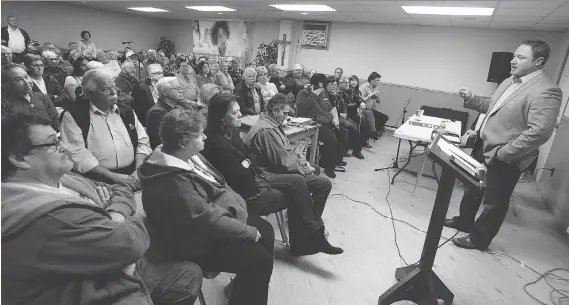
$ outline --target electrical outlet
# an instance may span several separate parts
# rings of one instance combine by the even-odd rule
[[[550,171],[550,176],[553,177],[555,171],[555,167],[552,167]]]

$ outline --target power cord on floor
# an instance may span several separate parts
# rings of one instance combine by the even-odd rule
[[[523,288],[524,292],[531,298],[542,305],[550,305],[532,295],[527,289],[529,287],[536,284],[543,279],[547,285],[551,288],[550,297],[551,304],[556,305],[569,305],[569,278],[563,277],[556,274],[554,272],[561,271],[569,272],[569,269],[563,268],[554,268],[542,273],[528,265],[526,265],[521,261],[505,253],[484,252],[488,254],[499,257],[505,257],[517,262],[526,268],[539,275],[537,279],[524,285]],[[399,256],[407,266],[408,264],[402,255],[397,240],[397,234],[395,226],[396,221],[404,224],[420,232],[427,234],[427,232],[406,221],[399,219],[393,217],[393,211],[388,198],[391,191],[391,178],[389,170],[393,167],[387,168],[388,178],[388,191],[385,198],[386,201],[390,210],[390,217],[380,212],[372,205],[364,201],[356,200],[346,195],[337,193],[335,194],[331,194],[330,197],[335,197],[340,196],[346,198],[351,201],[364,205],[372,209],[377,214],[386,219],[390,219],[391,220],[394,232],[394,240]],[[449,238],[442,236],[440,237],[446,240],[437,247],[440,248],[454,238],[459,233],[458,229],[453,236]],[[560,284],[560,282],[567,285],[567,289],[555,288],[550,281],[557,281],[556,284]],[[422,259],[411,265],[416,265],[420,263]]]
[[[552,176],[554,172],[554,168],[537,168],[539,169],[535,169],[533,176],[532,174],[532,179],[528,180],[523,180],[518,182],[521,183],[527,183],[532,182],[536,180],[536,177],[537,171],[542,170],[547,170],[551,172],[551,174]]]
[[[554,273],[560,271],[569,272],[569,269],[563,268],[554,268],[542,273],[536,270],[536,269],[509,255],[504,253],[484,252],[488,254],[499,257],[505,257],[514,261],[540,276],[537,279],[524,285],[523,288],[524,292],[531,298],[538,303],[544,305],[549,305],[549,304],[540,300],[529,292],[527,288],[538,283],[542,280],[551,288],[550,297],[551,304],[558,305],[565,305],[569,304],[569,278],[560,276]],[[558,281],[555,283],[565,285],[564,289],[554,287],[551,281]],[[553,295],[558,294],[557,300]]]
[[[427,231],[423,230],[408,222],[400,219],[394,218],[392,208],[388,198],[390,194],[391,190],[391,177],[389,171],[392,167],[387,168],[388,178],[388,191],[385,197],[387,203],[390,211],[390,217],[378,211],[375,207],[368,203],[364,201],[355,200],[348,196],[343,194],[331,194],[330,197],[339,196],[345,197],[351,201],[364,205],[370,208],[377,214],[387,219],[391,220],[394,234],[394,242],[397,249],[398,255],[401,260],[407,265],[409,265],[405,259],[402,255],[397,239],[397,232],[395,226],[395,221],[405,224],[410,227],[427,235]],[[459,232],[458,229],[454,235],[449,238],[441,236],[445,241],[437,247],[440,248],[454,238]],[[422,259],[421,257],[417,262],[411,265],[416,265],[420,263]]]

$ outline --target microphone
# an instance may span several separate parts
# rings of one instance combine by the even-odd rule
[[[131,41],[122,41],[122,44],[126,44],[133,43],[132,39]]]

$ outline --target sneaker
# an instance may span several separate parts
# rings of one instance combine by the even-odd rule
[[[366,148],[371,149],[369,148],[374,148],[367,142],[365,143],[364,143],[363,147]]]
[[[354,153],[353,156],[359,159],[364,159],[364,157],[362,153],[360,152],[356,153]]]
[[[347,162],[343,161],[341,161],[338,165],[338,166],[342,166],[342,167],[347,165]]]

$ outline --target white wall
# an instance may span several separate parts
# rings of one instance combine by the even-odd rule
[[[169,20],[167,23],[167,31],[162,35],[165,36],[173,42],[175,46],[175,52],[187,54],[192,53],[193,49],[193,20]]]
[[[166,21],[161,19],[140,17],[134,15],[100,10],[93,8],[89,8],[58,2],[33,2],[23,1],[17,2],[1,1],[1,9],[2,27],[6,22],[6,17],[12,15],[18,16],[20,27],[28,32],[32,40],[36,40],[41,44],[47,40],[66,48],[70,41],[79,41],[81,30],[89,30],[97,48],[123,50],[124,46],[121,42],[127,40],[134,40],[136,49],[149,48],[157,48],[160,37],[166,33]]]
[[[251,59],[255,57],[257,53],[258,48],[261,43],[268,43],[274,40],[278,40],[279,30],[280,26],[278,21],[270,22],[254,22],[252,27],[251,38],[251,48],[253,49],[253,53]]]
[[[476,93],[483,95],[491,95],[495,88],[495,84],[486,82],[492,52],[501,51],[513,52],[524,39],[542,39],[548,42],[554,51],[546,67],[548,74],[553,76],[557,73],[559,62],[559,44],[562,34],[550,32],[463,28],[352,23],[339,23],[333,22],[331,26],[331,39],[328,51],[301,49],[298,60],[309,68],[314,68],[323,73],[332,73],[335,67],[343,67],[346,73],[367,77],[371,71],[375,70],[381,74],[384,82],[445,91],[454,93],[460,86],[468,86]]]

